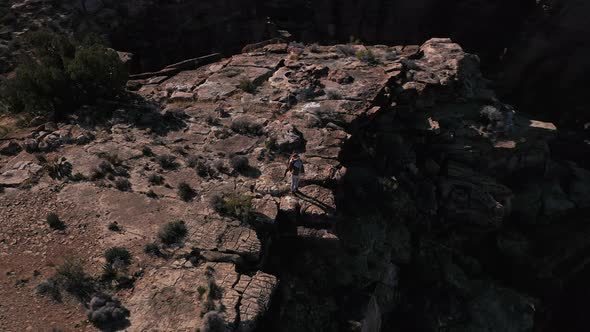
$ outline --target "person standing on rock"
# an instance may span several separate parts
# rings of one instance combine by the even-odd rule
[[[305,172],[303,163],[300,158],[299,154],[295,153],[290,158],[287,167],[285,171],[285,177],[289,171],[291,174],[291,192],[294,193],[298,192],[300,177]]]

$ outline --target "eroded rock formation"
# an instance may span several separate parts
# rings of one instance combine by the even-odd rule
[[[130,331],[160,330],[194,330],[210,320],[222,323],[228,331],[312,331],[372,331],[402,329],[428,331],[528,331],[552,326],[568,316],[554,310],[587,273],[585,240],[589,230],[580,221],[587,216],[590,173],[575,162],[555,158],[550,143],[560,137],[554,124],[531,120],[499,100],[479,71],[479,59],[448,39],[432,39],[420,46],[389,46],[273,44],[188,70],[175,67],[137,77],[129,83],[138,97],[118,109],[106,123],[96,123],[85,109],[67,123],[47,123],[8,138],[0,158],[0,247],[8,254],[0,257],[8,280],[0,291],[12,320],[1,320],[0,330],[14,330],[26,323],[34,329],[76,321],[57,316],[48,302],[37,308],[18,309],[23,301],[41,301],[32,292],[37,276],[50,276],[57,258],[69,250],[84,258],[89,272],[101,271],[103,251],[112,246],[126,246],[133,254],[137,276],[134,288],[119,291],[119,299],[130,311]],[[183,219],[189,232],[181,245],[165,247],[163,257],[149,257],[142,248],[154,240],[165,222]],[[288,195],[288,182],[283,178],[286,157],[293,151],[302,153],[307,171],[300,194]],[[224,212],[215,207],[220,197],[249,198],[252,208],[245,219],[243,211]],[[68,226],[64,231],[50,231],[42,220],[48,212],[57,212]],[[27,292],[16,295],[14,279],[24,279]],[[189,187],[191,196],[181,197],[179,189]],[[120,232],[107,229],[115,221]]]
[[[13,51],[18,48],[18,38],[23,32],[43,27],[61,31],[81,33],[94,32],[104,35],[118,49],[136,54],[131,64],[135,71],[153,70],[174,62],[214,52],[234,54],[245,45],[279,36],[278,30],[288,30],[296,40],[308,43],[317,42],[327,44],[346,42],[353,36],[369,44],[420,44],[432,37],[450,37],[471,52],[482,58],[486,75],[498,83],[498,92],[521,110],[547,121],[558,122],[579,128],[589,121],[584,91],[588,83],[585,75],[589,50],[585,37],[589,30],[586,17],[590,9],[583,1],[570,0],[534,1],[445,1],[439,0],[343,1],[323,0],[311,2],[302,0],[282,1],[277,0],[185,1],[135,0],[131,1],[93,0],[48,1],[12,0],[0,8],[4,25],[0,32],[0,72],[6,72],[14,63]]]

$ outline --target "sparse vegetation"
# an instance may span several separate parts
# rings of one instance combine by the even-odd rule
[[[123,191],[130,191],[131,189],[131,184],[128,179],[124,178],[119,178],[115,180],[115,185],[118,190]]]
[[[196,193],[192,187],[187,183],[185,182],[181,182],[178,186],[178,194],[181,199],[186,202],[190,201],[195,197]]]
[[[56,303],[62,302],[62,296],[59,284],[52,278],[42,282],[36,286],[36,291],[39,295],[43,296],[47,296],[52,299]]]
[[[262,130],[263,128],[262,124],[244,116],[233,119],[231,124],[231,128],[234,132],[246,135],[250,135],[257,136],[262,134]]]
[[[87,315],[89,321],[102,330],[112,331],[117,330],[128,325],[128,318],[130,314],[129,310],[124,307],[119,300],[104,293],[100,293],[93,296],[90,301]]]
[[[171,222],[165,225],[158,234],[158,237],[163,244],[170,245],[179,243],[187,234],[188,231],[185,224],[181,219],[177,221]]]
[[[212,165],[215,170],[220,173],[226,173],[227,171],[227,169],[223,160],[219,159],[217,159],[213,161]]]
[[[315,86],[314,86],[310,84],[297,89],[294,93],[294,95],[298,103],[299,102],[305,102],[311,100],[313,100],[316,95]]]
[[[233,193],[220,196],[218,195],[213,197],[212,204],[214,209],[220,214],[232,217],[245,222],[249,221],[251,219],[251,215],[253,211],[252,202],[252,197],[245,195],[236,193]]]
[[[80,300],[84,300],[90,297],[95,291],[96,287],[92,279],[88,276],[84,270],[82,260],[68,257],[62,265],[57,268],[55,277],[59,284],[69,293],[75,296]]]
[[[164,182],[164,178],[156,173],[153,173],[148,176],[148,181],[153,185],[162,185]]]
[[[47,162],[43,166],[49,176],[54,179],[61,179],[70,176],[72,171],[72,164],[68,162],[66,158],[62,157],[58,159],[57,157]]]
[[[176,161],[176,157],[172,155],[164,154],[166,155],[160,155],[156,157],[156,160],[160,166],[164,169],[170,170],[178,167],[178,165]]]
[[[342,99],[342,97],[340,93],[338,91],[334,90],[327,90],[326,93],[327,98],[331,100],[337,100]]]
[[[360,50],[355,54],[356,58],[368,64],[377,64],[378,62],[376,57],[373,52],[369,49],[362,49],[364,50]]]
[[[150,189],[146,194],[146,196],[153,199],[157,199],[158,197],[158,196],[154,191]]]
[[[236,155],[231,157],[230,162],[231,167],[235,170],[239,172],[243,172],[249,168],[249,161],[247,157],[238,155]]]
[[[255,85],[250,79],[246,78],[242,78],[239,83],[239,88],[245,92],[253,94],[256,90],[256,86]]]
[[[216,126],[220,124],[220,123],[219,119],[214,117],[210,115],[209,114],[206,118],[206,123],[211,126]]]
[[[61,220],[59,219],[58,215],[54,213],[51,213],[47,215],[46,220],[49,227],[55,230],[64,230],[66,227],[65,223]]]
[[[321,51],[320,46],[316,43],[314,43],[310,45],[309,48],[312,53],[320,53]]]
[[[105,251],[104,257],[105,257],[107,263],[116,267],[119,266],[127,266],[131,264],[132,258],[131,253],[126,248],[120,247],[111,247]]]
[[[121,230],[121,229],[117,222],[110,222],[108,226],[108,230],[115,232],[120,232]]]
[[[14,113],[24,112],[33,115],[50,116],[59,119],[74,111],[81,105],[93,103],[99,98],[112,97],[123,92],[128,76],[126,68],[121,62],[116,52],[99,43],[96,38],[80,41],[61,35],[46,31],[29,32],[24,39],[24,43],[31,51],[30,56],[22,61],[16,70],[16,75],[3,86],[0,92],[1,99],[0,107]]]
[[[399,57],[399,55],[396,50],[392,50],[391,52],[387,52],[385,56],[385,59],[389,61],[394,61],[398,59]]]
[[[69,177],[70,180],[76,182],[86,181],[87,179],[87,177],[81,173],[77,172]]]
[[[199,161],[199,157],[195,156],[190,156],[186,158],[186,160],[187,166],[191,168],[195,168],[195,167]]]
[[[145,245],[143,250],[144,250],[145,253],[151,256],[158,257],[162,257],[162,253],[160,250],[160,249],[156,243],[149,243]]]
[[[142,154],[147,157],[150,157],[154,155],[152,150],[149,146],[145,145],[147,146],[143,146],[142,150]]]

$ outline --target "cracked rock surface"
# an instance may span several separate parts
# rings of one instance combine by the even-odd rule
[[[535,304],[546,297],[521,285],[531,279],[536,287],[558,292],[554,285],[574,279],[585,269],[586,231],[566,243],[562,239],[576,233],[572,228],[560,233],[550,231],[562,217],[579,218],[589,206],[590,174],[573,162],[553,159],[550,144],[558,129],[550,123],[531,120],[498,100],[479,71],[479,60],[448,39],[432,39],[420,46],[389,46],[275,44],[192,69],[148,73],[131,82],[137,98],[120,107],[106,123],[70,119],[64,123],[46,123],[9,137],[0,154],[0,264],[7,272],[2,274],[0,330],[15,331],[27,324],[33,331],[83,321],[83,312],[68,301],[52,310],[48,300],[34,295],[34,287],[52,274],[65,256],[73,254],[84,259],[87,272],[99,276],[105,262],[102,253],[113,245],[129,248],[134,261],[128,269],[137,277],[133,287],[115,290],[130,313],[128,331],[193,331],[202,327],[204,315],[221,317],[227,331],[279,330],[284,331],[376,331],[408,326],[410,330],[438,331],[443,324],[455,331],[529,331],[535,326]],[[283,176],[287,159],[293,151],[302,154],[306,170],[299,193],[289,195],[289,181]],[[178,243],[165,245],[157,240],[164,224],[182,219],[188,233]],[[498,260],[522,273],[515,286],[499,282],[508,276],[487,273]],[[53,211],[68,226],[63,230],[50,230],[43,219]],[[154,242],[162,252],[149,256],[143,247]],[[532,250],[542,238],[554,251]],[[521,233],[526,225],[534,225],[535,233]]]

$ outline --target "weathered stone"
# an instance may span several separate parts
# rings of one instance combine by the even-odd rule
[[[10,156],[17,155],[21,150],[22,152],[22,147],[17,143],[14,141],[8,141],[0,144],[0,155],[5,155]]]

